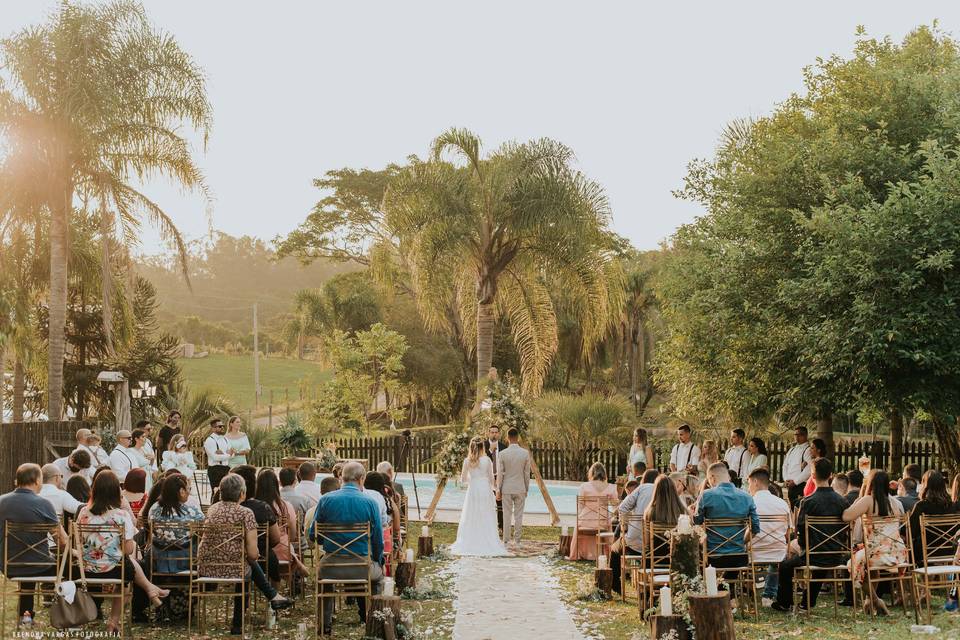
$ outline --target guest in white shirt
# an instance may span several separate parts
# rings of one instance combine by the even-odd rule
[[[691,441],[691,430],[688,424],[683,424],[678,428],[677,433],[679,442],[675,444],[671,451],[670,462],[670,468],[672,472],[677,471],[684,471],[689,475],[697,475],[697,468],[700,461],[700,448]]]
[[[745,431],[741,428],[736,428],[731,431],[730,438],[730,445],[724,455],[724,460],[727,464],[728,468],[740,478],[744,480],[748,473],[749,454],[745,445]]]
[[[292,468],[281,468],[278,474],[280,485],[280,492],[281,498],[289,502],[300,516],[305,516],[306,512],[316,505],[317,501],[310,497],[301,493],[297,489],[299,485],[296,473]]]
[[[798,426],[794,431],[796,443],[787,452],[784,458],[781,475],[788,490],[788,496],[791,507],[795,507],[798,503],[803,494],[805,485],[810,476],[812,468],[812,455],[811,446],[808,440],[808,429],[803,426]]]
[[[192,480],[193,474],[197,467],[192,453],[188,448],[188,443],[182,434],[175,434],[170,442],[170,449],[163,452],[162,459],[162,469],[167,472],[171,469],[175,469],[188,478],[188,480]]]
[[[748,444],[748,462],[745,467],[745,472],[747,476],[756,469],[761,468],[765,468],[769,469],[768,460],[768,452],[762,439],[758,437],[753,437]]]
[[[750,472],[748,484],[749,492],[753,498],[760,521],[760,532],[753,537],[751,544],[751,562],[755,564],[769,564],[768,570],[764,585],[763,598],[768,607],[776,596],[778,584],[778,565],[786,558],[788,546],[788,534],[791,524],[791,511],[786,501],[770,492],[770,474],[768,469],[761,467]]]
[[[87,479],[91,483],[95,469],[92,465],[91,457],[87,451],[83,450],[75,450],[68,456],[56,459],[53,464],[59,469],[62,475],[62,481],[64,485],[74,475],[80,475]]]
[[[207,458],[207,471],[212,489],[216,488],[223,477],[229,472],[230,446],[225,436],[225,426],[222,419],[215,418],[210,421],[211,432],[204,441],[203,447]],[[254,496],[248,496],[251,500]]]
[[[618,511],[625,515],[642,515],[652,500],[655,483],[660,473],[655,469],[648,469],[642,477],[641,483],[636,489],[624,498],[618,507]],[[626,545],[629,549],[628,554],[639,555],[643,549],[643,540],[642,531],[632,525],[627,528],[625,536]],[[616,583],[614,588],[619,590],[620,584]]]
[[[132,435],[129,430],[123,429],[117,432],[116,437],[117,444],[111,453],[109,459],[109,466],[117,476],[121,484],[128,473],[132,468],[138,467],[136,454],[129,449],[132,441]]]
[[[315,481],[317,474],[315,464],[308,462],[304,462],[299,466],[298,473],[299,483],[296,490],[301,494],[311,499],[315,502],[319,501],[321,494],[320,487]]]
[[[58,517],[63,517],[64,512],[75,515],[82,504],[63,489],[63,474],[57,465],[51,463],[42,466],[42,475],[43,483],[39,495],[51,503]]]

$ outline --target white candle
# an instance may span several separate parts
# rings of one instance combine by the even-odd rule
[[[414,553],[413,549],[407,549],[405,553],[405,562],[408,563],[413,563],[414,561]]]
[[[714,596],[718,595],[718,590],[716,569],[709,565],[705,570],[705,574],[706,592],[708,596]]]
[[[671,591],[668,586],[663,586],[660,590],[660,616],[672,616],[673,614],[672,606]]]
[[[383,596],[394,596],[394,579],[390,577],[383,578]]]
[[[563,525],[561,531],[561,535],[564,537],[568,536],[569,532],[569,528],[567,525]]]
[[[427,525],[423,525],[421,529],[421,537],[429,537],[430,533],[429,526]]]
[[[600,555],[597,560],[598,569],[608,569],[608,563],[607,565],[608,560],[606,555]]]
[[[689,516],[684,514],[679,516],[678,521],[677,532],[681,534],[689,534],[692,530],[691,524]]]

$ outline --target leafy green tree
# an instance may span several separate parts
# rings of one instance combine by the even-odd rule
[[[212,120],[202,72],[170,36],[153,28],[139,3],[120,1],[101,5],[81,5],[63,2],[47,24],[26,29],[2,41],[0,53],[8,77],[0,89],[0,126],[10,141],[11,154],[43,176],[41,197],[50,217],[49,351],[48,355],[47,412],[52,420],[61,416],[68,273],[68,230],[76,196],[83,195],[111,205],[127,238],[134,236],[143,216],[156,225],[183,257],[187,254],[179,235],[167,214],[132,184],[159,174],[170,178],[187,188],[204,190],[204,179],[178,126],[185,121],[202,132],[205,140]]]

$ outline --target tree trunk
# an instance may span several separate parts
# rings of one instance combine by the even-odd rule
[[[112,304],[112,276],[110,250],[110,243],[112,236],[110,232],[110,216],[107,209],[105,197],[101,193],[100,224],[101,246],[101,263],[102,321],[107,355],[112,359],[116,354],[113,341]]]
[[[477,312],[477,381],[478,385],[486,378],[492,365],[494,334],[494,311],[492,302],[487,303],[479,302]],[[478,392],[477,399],[478,408],[481,398]]]
[[[305,337],[303,332],[299,330],[297,337],[297,356],[298,360],[303,360],[304,356],[305,341]]]
[[[826,457],[833,460],[833,455],[835,450],[833,432],[833,417],[832,410],[826,406],[822,406],[819,413],[817,425],[817,437],[823,440],[826,446]]]
[[[48,346],[47,413],[49,421],[58,421],[62,418],[63,396],[63,375],[65,348],[65,333],[67,298],[68,252],[68,224],[69,214],[72,207],[72,188],[66,188],[61,195],[62,200],[53,202],[51,209],[50,238],[50,281],[49,304]]]
[[[7,352],[8,350],[5,344],[0,350],[0,423],[2,423],[5,415],[6,400],[5,387],[5,369]]]
[[[960,430],[955,417],[949,417],[939,414],[933,414],[933,424],[937,440],[939,442],[940,454],[939,458],[940,464],[953,474],[960,472]]]
[[[893,408],[890,413],[890,448],[889,471],[892,477],[899,477],[902,470],[903,462],[903,430],[904,426],[903,417],[898,408]]]
[[[22,422],[25,397],[25,371],[22,362],[19,357],[15,355],[13,386],[13,395],[12,418],[13,422]]]
[[[736,635],[729,595],[728,591],[722,591],[716,596],[689,594],[689,609],[697,640],[735,640]]]

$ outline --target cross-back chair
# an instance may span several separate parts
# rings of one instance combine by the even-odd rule
[[[850,584],[853,593],[852,610],[855,616],[857,605],[857,592],[853,589],[854,578],[848,564],[853,554],[852,534],[853,530],[852,523],[843,521],[840,517],[806,516],[804,522],[804,531],[806,546],[803,551],[804,564],[796,568],[794,585],[805,588],[807,611],[811,611],[811,599],[810,586],[815,583],[833,585],[834,615],[838,612],[838,594],[845,584]]]
[[[195,603],[201,608],[198,617],[198,633],[205,633],[206,611],[206,601],[212,598],[226,599],[227,607],[239,596],[244,604],[248,595],[247,582],[246,537],[242,524],[217,524],[191,523],[189,527],[190,535],[189,545],[191,570],[188,597],[188,634],[192,628]],[[245,635],[247,616],[245,606],[241,621],[241,638]],[[228,592],[221,591],[222,587],[230,587]]]
[[[127,563],[123,558],[118,565],[119,571],[119,577],[98,577],[83,570],[83,551],[87,539],[93,536],[107,537],[116,536],[122,549],[125,539],[125,527],[124,523],[114,524],[81,524],[75,521],[72,528],[73,537],[72,542],[74,550],[79,554],[77,566],[81,574],[81,578],[86,584],[91,594],[100,599],[118,600],[121,607],[119,622],[119,635],[123,637],[126,618],[126,605],[129,594],[127,584],[134,576],[126,576],[126,567]],[[74,564],[70,564],[70,575],[72,581]]]
[[[338,524],[317,523],[315,529],[318,552],[315,592],[316,602],[316,638],[324,634],[324,618],[325,600],[335,600],[339,597],[366,598],[367,604],[366,611],[370,611],[369,600],[373,594],[370,573],[372,553],[370,522]],[[324,570],[331,567],[349,570],[345,572],[358,577],[336,577],[324,576]],[[361,547],[356,551],[350,548],[358,543]],[[332,602],[328,606],[335,606]]]
[[[926,620],[929,625],[932,616],[931,603],[932,593],[937,590],[948,590],[960,586],[960,564],[957,560],[958,542],[960,538],[960,515],[933,515],[921,514],[920,519],[920,538],[921,558],[914,558],[915,565],[914,578],[918,599],[922,599],[926,612]]]
[[[629,513],[621,515],[621,536],[620,540],[621,548],[621,572],[620,576],[621,584],[621,600],[626,601],[626,577],[629,571],[639,601],[642,597],[641,584],[634,577],[633,568],[642,566],[644,551],[642,542],[639,555],[627,554],[627,534],[636,531],[640,533],[642,539],[645,525],[643,514]]]
[[[900,590],[900,598],[906,615],[908,600],[913,600],[915,622],[919,622],[916,593],[913,577],[913,565],[907,552],[906,561],[891,565],[873,567],[870,562],[871,558],[882,553],[884,546],[894,547],[900,545],[906,546],[900,533],[904,523],[904,516],[894,515],[884,517],[865,515],[861,517],[864,543],[863,569],[865,578],[864,582],[868,596],[872,601],[877,595],[877,587],[884,583],[896,584]],[[910,587],[912,598],[908,596],[908,583]]]
[[[714,566],[732,588],[737,586],[741,593],[749,590],[752,595],[755,616],[759,616],[759,599],[756,584],[756,574],[754,565],[751,560],[751,520],[747,518],[716,518],[704,520],[703,525],[705,534],[702,546],[701,564],[703,570],[708,566]]]
[[[5,629],[7,606],[6,600],[9,590],[14,598],[23,595],[43,596],[55,594],[57,574],[61,565],[62,551],[58,543],[51,545],[51,533],[56,530],[56,525],[46,524],[20,523],[7,520],[4,527],[3,568],[3,583],[0,598],[0,637],[6,638]],[[12,590],[9,588],[11,584],[16,588]]]
[[[601,533],[608,533],[612,531],[612,513],[617,504],[614,500],[607,496],[577,496],[576,524],[577,536],[586,536],[593,537],[595,542],[597,558],[603,553],[603,542],[601,538]]]

